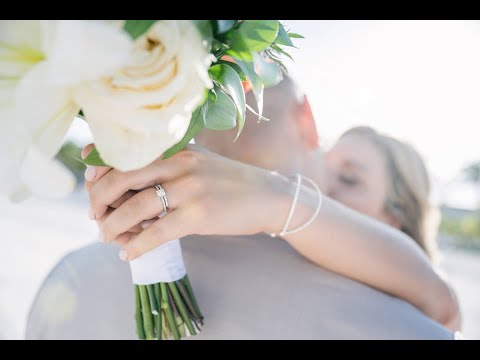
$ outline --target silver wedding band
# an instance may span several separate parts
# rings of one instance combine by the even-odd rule
[[[155,189],[157,196],[161,201],[163,206],[164,212],[167,213],[168,209],[168,199],[165,191],[163,187],[159,184],[155,186]]]

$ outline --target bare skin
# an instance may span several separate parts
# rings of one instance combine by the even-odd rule
[[[290,207],[295,186],[293,182],[279,174],[292,174],[299,172],[308,176],[318,183],[325,194],[322,209],[312,224],[304,230],[283,238],[298,252],[314,263],[408,301],[429,316],[453,330],[459,329],[458,306],[455,296],[446,283],[434,270],[425,254],[410,237],[390,225],[396,225],[378,211],[386,190],[381,185],[372,183],[362,196],[361,190],[341,193],[340,185],[332,181],[331,191],[325,175],[339,173],[343,168],[342,161],[335,162],[339,152],[334,149],[326,158],[327,172],[324,167],[324,154],[320,149],[314,118],[306,97],[302,95],[291,81],[283,81],[279,86],[265,90],[265,116],[272,121],[258,123],[256,117],[249,114],[242,135],[233,143],[237,130],[219,132],[204,130],[194,139],[199,146],[192,146],[167,160],[158,160],[143,169],[123,174],[109,168],[90,168],[86,174],[86,186],[91,200],[91,217],[97,221],[101,230],[100,238],[108,242],[118,242],[123,248],[120,256],[128,262],[169,240],[192,234],[245,235],[263,232],[277,233],[282,229]],[[310,218],[317,205],[317,194],[305,186],[301,189],[299,202],[291,226],[296,227]],[[156,216],[164,209],[151,186],[161,183],[168,195],[171,212],[160,220]],[[374,180],[386,181],[379,166]],[[253,95],[249,93],[246,101],[255,107]],[[92,146],[84,148],[83,157],[91,150]],[[373,161],[367,149],[364,156]]]
[[[229,159],[197,146],[191,146],[168,160],[158,160],[145,168],[125,174],[110,168],[95,168],[95,176],[87,182],[92,211],[101,229],[101,237],[107,242],[116,242],[123,247],[121,254],[122,259],[129,261],[172,239],[194,234],[207,235],[247,235],[261,232],[278,233],[282,227],[288,213],[294,188],[292,181],[270,171]],[[456,312],[456,303],[448,286],[433,269],[424,253],[407,235],[378,221],[352,210],[326,196],[320,214],[310,226],[301,232],[285,236],[285,240],[301,254],[313,262],[328,269],[361,282],[408,301],[432,318],[445,325],[449,325]],[[303,186],[296,213],[292,222],[293,228],[303,223],[312,215],[317,203],[317,194],[308,188]],[[162,206],[151,186],[160,182],[168,194],[171,213],[160,219],[154,219],[162,210]]]
[[[388,176],[384,158],[378,149],[366,139],[355,135],[348,135],[341,138],[326,154],[325,161],[327,172],[329,175],[329,184],[328,195],[334,199],[351,208],[361,213],[365,214],[385,223],[398,227],[398,223],[384,212],[384,206],[387,196]]]

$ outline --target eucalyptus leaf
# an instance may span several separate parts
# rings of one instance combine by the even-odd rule
[[[207,101],[208,107],[206,114],[203,119],[205,128],[213,130],[228,130],[234,128],[236,124],[237,109],[233,100],[223,91],[219,88],[216,89],[217,98],[216,102],[209,100]]]
[[[202,110],[205,106],[208,106],[208,101],[201,106],[196,109],[192,115],[192,118],[186,133],[181,141],[176,144],[166,151],[163,155],[162,159],[167,159],[185,148],[189,143],[204,127],[204,122],[203,118],[205,114]]]
[[[245,41],[242,35],[239,31],[235,31],[229,36],[230,48],[225,53],[230,56],[241,60],[247,62],[253,61],[252,53],[251,50]]]
[[[265,88],[272,87],[278,84],[283,78],[283,74],[279,66],[270,58],[266,58],[260,54],[256,53],[254,56],[254,65],[257,73],[260,77],[263,84]]]
[[[93,149],[85,159],[83,160],[84,164],[88,165],[97,166],[108,166],[102,159],[96,148],[94,147]]]
[[[146,32],[157,20],[125,20],[124,30],[128,32],[133,39],[137,38]]]
[[[288,34],[284,27],[280,22],[279,25],[279,29],[277,37],[275,41],[276,44],[281,45],[293,47],[295,47]]]
[[[214,39],[212,26],[210,20],[193,20],[193,21],[202,37],[202,39],[204,42],[205,48],[209,51],[211,50],[212,46],[213,39]]]
[[[225,64],[233,68],[237,73],[242,81],[247,81],[247,78],[245,74],[241,68],[235,63],[230,61],[223,60],[219,60],[215,63],[218,64]]]
[[[288,35],[291,38],[295,38],[304,39],[304,36],[300,35],[301,34],[289,32]]]
[[[245,62],[238,58],[234,60],[237,61],[236,62],[244,72],[252,85],[252,90],[254,94],[255,98],[257,102],[257,109],[260,118],[263,113],[263,96],[264,86],[261,79],[255,71],[254,64],[251,62]]]
[[[221,83],[234,102],[237,109],[238,128],[237,139],[242,131],[245,123],[246,103],[244,89],[240,78],[236,71],[229,65],[223,63],[212,66],[208,71],[213,75],[214,79]]]
[[[258,52],[262,51],[266,49],[274,42],[277,37],[279,30],[279,20],[244,20],[241,24],[239,28],[238,32],[242,37],[247,47],[252,52]]]
[[[222,34],[230,30],[234,25],[236,21],[237,20],[217,20],[217,32],[218,34]]]
[[[292,60],[293,61],[294,61],[291,55],[289,54],[279,46],[275,44],[274,43],[271,47],[271,48],[279,53],[280,53],[286,56]]]

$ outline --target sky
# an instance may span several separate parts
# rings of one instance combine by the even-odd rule
[[[351,21],[283,20],[287,27],[306,37],[295,42],[299,49],[291,52],[296,62],[289,64],[289,70],[308,96],[315,115],[320,135],[325,145],[331,144],[343,131],[355,125],[368,125],[409,142],[423,155],[435,182],[436,201],[453,202],[462,207],[470,207],[475,205],[475,193],[473,189],[456,181],[459,171],[466,165],[480,158],[480,21]]]
[[[308,96],[315,115],[322,143],[326,146],[333,143],[342,132],[355,125],[370,125],[381,131],[410,142],[423,156],[431,173],[435,187],[433,201],[449,203],[453,206],[470,208],[476,205],[475,189],[457,181],[459,171],[473,161],[480,160],[480,21],[353,21],[283,20],[285,24],[295,32],[302,34],[306,39],[296,39],[297,48],[291,51],[295,62],[287,62],[290,74],[295,78]],[[86,133],[84,124],[76,123],[72,132],[78,135]]]

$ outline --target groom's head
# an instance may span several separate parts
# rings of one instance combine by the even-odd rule
[[[265,89],[264,96],[264,109],[263,114],[269,121],[259,121],[256,115],[247,110],[246,122],[242,133],[235,143],[237,128],[227,131],[213,131],[205,129],[194,139],[197,143],[217,153],[236,160],[265,168],[292,171],[299,171],[305,162],[305,158],[318,147],[318,138],[312,112],[307,99],[290,77],[284,76],[283,80],[274,87]],[[253,93],[249,91],[246,96],[247,102],[253,109],[257,108]]]

